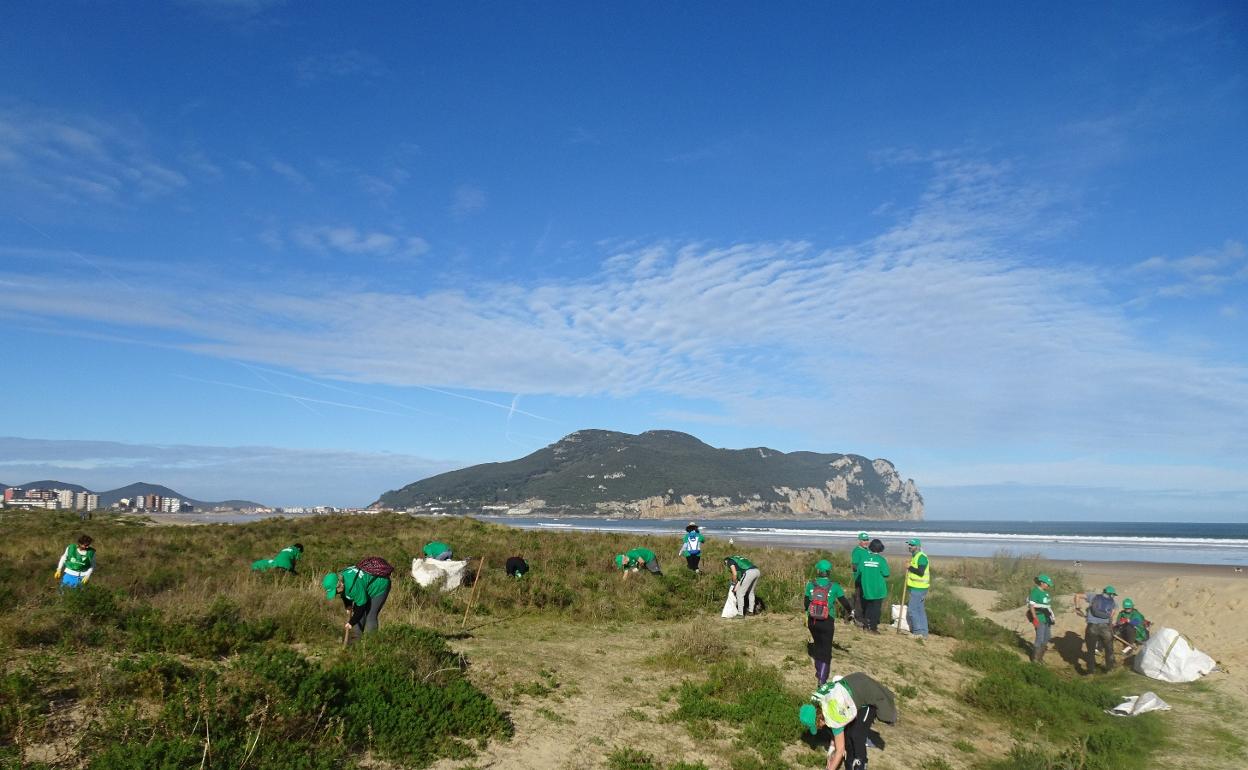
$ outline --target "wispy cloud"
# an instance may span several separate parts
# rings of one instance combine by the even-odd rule
[[[286,180],[298,189],[305,191],[309,191],[314,188],[306,175],[290,164],[277,159],[272,159],[268,164],[270,169],[279,176]]]
[[[455,189],[449,209],[452,217],[458,220],[464,219],[484,209],[487,204],[487,196],[485,191],[473,185],[467,184],[461,184]]]
[[[1240,241],[1228,240],[1220,247],[1178,258],[1152,257],[1136,264],[1133,269],[1135,277],[1150,278],[1159,283],[1150,292],[1153,296],[1187,298],[1219,294],[1232,284],[1248,281],[1248,250]]]
[[[379,58],[372,54],[354,49],[311,55],[299,59],[294,65],[296,77],[301,84],[307,85],[326,80],[350,78],[351,79],[374,79],[387,75],[388,69]]]
[[[399,235],[376,231],[362,231],[352,226],[304,226],[293,229],[291,237],[295,243],[305,248],[324,253],[336,253],[358,256],[378,257],[390,259],[412,259],[427,253],[430,247],[426,240],[417,236]]]

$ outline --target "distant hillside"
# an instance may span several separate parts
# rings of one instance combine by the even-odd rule
[[[99,493],[99,499],[101,507],[107,507],[124,498],[132,498],[138,495],[145,495],[154,494],[163,497],[176,497],[190,504],[198,509],[225,508],[241,508],[264,507],[262,504],[244,500],[232,500],[215,502],[195,500],[165,486],[143,482],[139,482],[119,488]]]
[[[514,461],[478,465],[434,476],[383,494],[374,505],[388,508],[439,507],[458,512],[477,512],[484,504],[542,513],[630,516],[652,518],[699,516],[825,516],[845,518],[922,519],[923,500],[912,480],[903,480],[889,461],[852,455],[805,452],[784,453],[765,448],[734,450],[713,448],[689,434],[671,431],[650,431],[637,435],[600,430],[584,430],[568,435],[556,443]]]
[[[33,481],[18,485],[10,485],[25,489],[67,489],[76,492],[89,492],[92,491],[80,485],[53,480],[40,480],[38,481]]]

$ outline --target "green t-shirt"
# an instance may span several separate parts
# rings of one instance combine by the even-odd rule
[[[1121,624],[1127,624],[1133,627],[1136,641],[1144,641],[1147,637],[1146,620],[1142,613],[1137,609],[1123,609],[1118,613],[1116,625]]]
[[[438,541],[433,541],[424,546],[423,552],[426,557],[435,558],[442,554],[451,550],[450,546],[445,543]]]
[[[853,574],[855,583],[860,582],[860,577],[859,566],[864,558],[871,555],[870,549],[862,546],[856,546],[851,553],[851,570]]]
[[[828,603],[830,606],[839,598],[845,596],[845,592],[840,584],[826,577],[820,577],[806,583],[805,594],[806,599],[810,599],[816,585],[829,588],[828,597]]]
[[[353,605],[360,606],[367,604],[370,599],[386,592],[390,585],[390,579],[371,575],[353,566],[342,572],[344,588],[343,594]]]
[[[886,598],[888,592],[886,579],[890,574],[887,562],[881,554],[868,553],[861,561],[858,566],[862,595],[865,600],[874,600]]]
[[[702,546],[705,541],[704,537],[699,531],[687,532],[682,542],[681,553],[700,553]]]
[[[275,567],[293,571],[296,563],[301,557],[301,551],[292,546],[282,549],[272,560],[272,566]]]
[[[755,568],[755,565],[749,560],[744,557],[737,555],[733,555],[725,558],[725,565],[734,564],[737,568],[739,575],[750,569]]]
[[[652,560],[656,559],[654,552],[648,548],[638,547],[628,551],[626,555],[627,559],[631,562],[640,562],[632,565],[639,567]]]
[[[1053,622],[1051,602],[1051,597],[1050,593],[1039,586],[1034,586],[1031,590],[1029,597],[1029,604],[1035,614],[1043,621],[1051,625]]]

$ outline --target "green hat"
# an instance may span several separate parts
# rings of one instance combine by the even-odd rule
[[[1046,574],[1041,574],[1036,577],[1036,581],[1041,583],[1045,583],[1051,586],[1052,582],[1051,578]]]
[[[1132,609],[1134,606],[1134,601],[1130,598],[1125,598],[1122,605],[1124,609]]]
[[[624,554],[617,554],[615,557],[615,563],[617,567],[623,569],[627,558]]]
[[[322,579],[322,587],[326,590],[326,599],[333,599],[337,592],[339,577],[338,573],[329,573]]]
[[[907,545],[912,546],[921,546],[921,542],[918,538],[914,538],[907,541]]]
[[[1107,595],[1116,595],[1116,589],[1111,585],[1107,585],[1102,592]]]
[[[812,736],[818,732],[816,707],[812,704],[808,703],[800,707],[798,716],[799,722],[807,728]]]
[[[859,540],[869,540],[870,538],[867,532],[859,532],[858,537]]]
[[[818,573],[827,573],[831,571],[832,565],[827,559],[822,559],[816,563],[815,568]]]

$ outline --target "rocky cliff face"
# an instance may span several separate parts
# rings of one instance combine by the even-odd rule
[[[901,477],[891,462],[849,454],[783,453],[764,448],[738,450],[716,449],[687,434],[670,431],[651,431],[638,435],[584,429],[520,460],[475,466],[420,481],[384,495],[375,505],[400,508],[436,508],[453,512],[502,511],[533,514],[602,515],[648,518],[736,517],[740,518],[803,517],[922,519],[924,502],[913,481]]]

